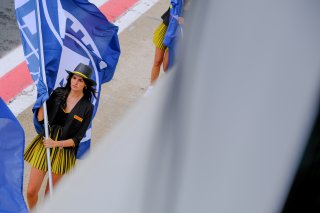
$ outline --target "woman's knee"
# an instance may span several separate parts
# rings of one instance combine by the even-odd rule
[[[168,70],[168,64],[167,63],[163,63],[163,68],[164,72],[167,72]]]
[[[154,66],[158,66],[160,67],[163,62],[164,55],[165,51],[159,48],[156,48],[155,56],[154,61]]]
[[[166,72],[168,70],[169,64],[169,53],[167,48],[164,54],[163,61],[163,70]]]
[[[37,187],[29,186],[27,190],[27,196],[30,197],[34,197],[38,196],[39,190]]]
[[[163,58],[156,58],[154,62],[154,66],[156,67],[160,67],[163,62]]]

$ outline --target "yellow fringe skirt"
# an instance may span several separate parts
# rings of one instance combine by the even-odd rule
[[[166,47],[163,43],[164,38],[167,30],[167,26],[162,22],[157,28],[154,33],[153,40],[154,45],[158,48],[164,50],[166,49]]]
[[[50,153],[51,167],[52,173],[60,175],[64,174],[68,172],[75,166],[76,158],[75,154],[73,149],[67,148],[62,148],[57,147],[53,148],[50,148]],[[24,159],[33,166],[33,167],[46,172],[48,169],[47,164],[46,149],[43,143],[43,136],[37,135],[33,140],[28,146],[25,151],[24,155]],[[62,127],[58,126],[51,127],[50,136],[53,140],[58,140],[60,135],[62,131]]]

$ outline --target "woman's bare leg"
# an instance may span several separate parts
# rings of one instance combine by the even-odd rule
[[[31,169],[28,186],[27,193],[27,199],[28,205],[30,210],[35,206],[38,200],[38,194],[42,183],[45,176],[46,172],[42,171],[33,167]]]
[[[163,63],[164,52],[166,51],[156,47],[154,61],[151,73],[151,79],[150,84],[153,85],[154,85],[158,77],[159,77],[161,64]]]
[[[59,182],[63,175],[60,175],[52,173],[52,185],[54,186]],[[49,182],[48,180],[45,191],[45,194],[46,196],[49,191]]]
[[[167,47],[164,54],[163,63],[163,68],[164,72],[167,72],[168,68],[169,58],[169,51],[168,53],[169,49]]]

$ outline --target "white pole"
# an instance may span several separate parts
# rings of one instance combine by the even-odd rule
[[[38,28],[40,44],[39,45],[40,51],[41,67],[42,76],[44,84],[47,85],[45,69],[44,61],[43,46],[42,35],[41,24],[40,11],[39,0],[36,0],[37,12]],[[49,187],[50,196],[51,198],[53,193],[52,178],[51,166],[50,155],[50,148],[46,148],[47,160],[48,169]],[[47,106],[45,101],[43,105],[44,117],[45,137],[47,139],[49,138],[48,121],[47,110]]]

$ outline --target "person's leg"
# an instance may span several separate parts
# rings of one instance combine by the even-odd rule
[[[160,73],[160,68],[163,61],[164,53],[166,51],[159,48],[156,47],[154,61],[151,73],[151,80],[150,82],[152,86],[156,81]]]
[[[54,186],[59,182],[63,175],[60,175],[52,173],[52,185]],[[49,191],[49,182],[48,180],[45,191],[45,194],[46,196]]]
[[[30,210],[35,206],[38,200],[38,194],[42,183],[45,176],[46,172],[42,171],[33,167],[31,169],[28,186],[27,193],[27,200]]]
[[[163,63],[163,68],[164,72],[167,72],[169,63],[169,50],[167,47],[164,54]]]

